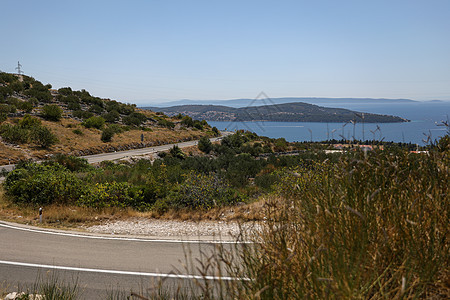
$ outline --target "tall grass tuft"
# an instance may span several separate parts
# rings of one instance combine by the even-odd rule
[[[252,278],[250,281],[241,281],[233,296],[246,299],[353,298],[388,299],[444,297],[449,296],[449,245],[448,241],[449,201],[448,195],[449,173],[449,152],[432,152],[428,154],[416,154],[397,150],[393,152],[384,151],[365,154],[361,152],[343,157],[339,163],[312,163],[282,172],[282,183],[278,186],[279,200],[267,204],[267,221],[260,231],[254,233],[253,239],[256,243],[252,245],[245,245],[238,251],[242,264],[240,268],[234,268],[235,276]]]
[[[70,281],[65,281],[61,275],[56,272],[47,272],[44,278],[40,273],[36,280],[30,287],[26,288],[21,288],[19,285],[19,292],[21,292],[17,299],[34,299],[57,300],[73,300],[80,299],[80,289],[78,283],[78,278],[74,278]]]

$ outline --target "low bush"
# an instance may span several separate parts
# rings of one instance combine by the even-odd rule
[[[122,208],[131,207],[143,210],[149,207],[144,201],[141,190],[130,185],[130,184],[122,182],[108,182],[106,183],[98,183],[88,189],[86,193],[81,196],[77,203],[78,205],[97,208],[112,207],[118,207]]]
[[[43,148],[47,148],[57,143],[58,142],[58,138],[46,127],[42,126],[36,126],[31,128],[30,133],[30,137],[31,141]]]
[[[114,137],[115,132],[113,128],[108,127],[104,129],[103,130],[101,136],[101,140],[104,142],[111,142],[113,135]]]
[[[120,120],[120,115],[118,111],[114,110],[112,110],[102,115],[102,116],[105,120],[105,121],[110,123],[114,123]]]
[[[170,129],[175,127],[175,124],[172,122],[165,119],[162,119],[158,120],[158,125],[163,127],[170,128]]]
[[[47,120],[52,121],[57,121],[61,120],[63,111],[62,110],[58,105],[45,105],[42,110],[42,117]]]
[[[198,145],[198,149],[203,152],[207,154],[212,151],[213,148],[212,143],[208,137],[203,137],[199,140]]]
[[[171,192],[165,202],[168,202],[171,207],[178,208],[207,209],[220,206],[231,205],[236,203],[242,200],[238,192],[230,187],[230,185],[216,174],[201,174],[191,171],[185,177],[184,182],[179,185],[179,187]]]
[[[82,122],[82,125],[87,128],[93,128],[102,129],[105,123],[105,121],[102,117],[98,116],[93,116],[89,118]]]
[[[19,165],[12,171],[8,174],[3,184],[7,195],[10,196],[15,203],[37,205],[44,205],[56,203],[61,204],[74,204],[84,192],[85,186],[80,179],[67,169],[59,164],[47,165],[30,162],[26,162]]]
[[[40,126],[41,124],[41,120],[32,116],[28,114],[26,114],[21,120],[20,118],[18,125],[23,128],[29,129],[33,127]]]
[[[72,132],[78,135],[83,135],[83,132],[79,129],[74,129]]]
[[[95,115],[91,112],[80,110],[74,110],[72,114],[74,118],[84,119],[84,120],[94,116]]]
[[[9,143],[21,144],[26,143],[28,142],[29,138],[29,130],[20,126],[16,125],[6,124],[2,124],[0,127],[0,135],[3,139],[5,141]]]

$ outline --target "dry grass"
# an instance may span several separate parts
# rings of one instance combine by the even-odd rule
[[[3,165],[12,163],[16,160],[25,159],[29,157],[28,153],[27,153],[23,150],[19,148],[15,148],[10,146],[8,146],[0,142],[0,165]]]
[[[15,163],[23,159],[45,159],[47,155],[56,153],[73,154],[77,154],[81,151],[89,150],[92,153],[99,153],[108,152],[108,147],[112,147],[116,148],[141,143],[141,133],[144,137],[144,143],[151,143],[155,145],[159,145],[179,142],[181,141],[198,139],[207,133],[196,129],[170,129],[158,127],[151,127],[151,131],[135,130],[131,130],[115,135],[110,143],[105,143],[101,141],[101,131],[93,128],[88,129],[82,126],[80,122],[72,119],[63,119],[59,122],[51,122],[42,120],[42,124],[50,129],[57,137],[60,142],[48,149],[42,149],[32,144],[24,144],[17,146],[7,145],[0,141],[0,165]],[[72,132],[76,129],[81,130],[82,136]]]

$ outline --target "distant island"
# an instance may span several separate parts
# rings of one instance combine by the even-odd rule
[[[243,98],[239,99],[219,100],[195,100],[185,99],[161,103],[156,103],[148,106],[157,107],[167,107],[183,105],[219,105],[233,107],[237,108],[250,106],[271,105],[289,103],[295,103],[299,102],[333,107],[336,104],[394,104],[421,103],[419,101],[408,99],[398,99],[376,98],[331,98],[309,97],[296,97],[264,98],[259,97],[255,99]]]
[[[347,122],[384,123],[409,122],[409,120],[396,116],[367,113],[363,113],[341,108],[330,108],[302,102],[297,102],[293,103],[288,103],[242,107],[238,108],[234,107],[219,105],[180,105],[160,108],[158,107],[142,107],[145,109],[162,112],[170,116],[174,116],[179,114],[186,115],[198,120],[217,121],[262,121],[285,122],[334,122],[338,123]]]

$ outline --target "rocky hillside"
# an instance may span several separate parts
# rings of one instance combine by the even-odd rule
[[[45,85],[31,77],[0,72],[0,165],[17,162],[21,159],[42,159],[49,155],[57,153],[63,153],[75,155],[84,155],[130,149],[196,139],[206,135],[211,136],[217,134],[217,130],[213,130],[206,122],[195,121],[187,117],[169,117],[162,113],[139,109],[133,104],[126,104],[115,100],[103,99],[93,96],[87,90],[73,91],[69,86],[55,90],[50,84]]]

